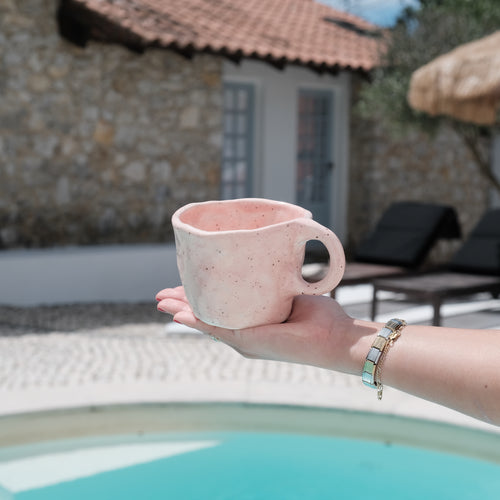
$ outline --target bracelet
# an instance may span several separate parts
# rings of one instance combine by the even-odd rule
[[[381,380],[381,372],[383,363],[389,349],[399,337],[403,328],[407,325],[406,321],[399,319],[390,319],[378,333],[369,351],[364,364],[362,374],[362,380],[364,384],[372,388],[377,388],[378,399],[382,400],[383,386]]]

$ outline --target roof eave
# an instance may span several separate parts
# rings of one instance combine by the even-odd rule
[[[65,39],[81,47],[85,47],[90,40],[121,45],[136,53],[142,53],[148,48],[160,48],[172,50],[190,60],[198,53],[212,54],[221,56],[236,64],[240,64],[243,59],[261,60],[279,70],[284,70],[287,65],[291,65],[305,67],[319,74],[337,74],[341,71],[355,72],[367,76],[374,67],[358,66],[336,62],[330,63],[323,61],[317,61],[283,57],[276,58],[269,54],[264,54],[256,52],[246,53],[240,49],[231,49],[227,47],[196,46],[192,43],[180,43],[176,40],[149,38],[140,33],[134,32],[132,28],[116,22],[102,14],[87,8],[76,0],[62,0],[57,13],[60,34]]]

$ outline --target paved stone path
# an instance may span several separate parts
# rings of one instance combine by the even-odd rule
[[[197,385],[202,389],[200,397],[210,399],[210,393],[220,393],[215,386],[239,386],[238,394],[227,393],[224,399],[239,399],[243,385],[255,382],[273,385],[299,385],[306,382],[317,387],[332,388],[339,379],[339,375],[333,372],[300,365],[245,359],[228,347],[200,334],[188,333],[167,333],[164,323],[126,324],[119,326],[80,330],[76,332],[29,333],[0,337],[0,389],[5,397],[0,400],[0,411],[15,409],[16,405],[29,406],[29,402],[15,401],[17,393],[68,389],[68,403],[78,400],[78,393],[84,389],[92,386],[99,390],[102,386],[133,389],[149,384],[163,384],[161,395],[165,396],[173,391],[182,399],[192,399],[190,392]],[[343,386],[351,378],[346,377]]]
[[[157,313],[153,304],[115,305],[94,304],[21,309],[0,307],[0,415],[44,409],[115,403],[148,402],[229,401],[325,406],[386,413],[425,418],[500,431],[493,427],[434,404],[410,396],[387,387],[382,402],[377,400],[375,392],[363,386],[359,378],[307,366],[243,358],[230,348],[207,337],[178,327],[175,323],[167,323],[168,317]]]

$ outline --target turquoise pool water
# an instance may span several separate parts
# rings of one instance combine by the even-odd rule
[[[276,500],[347,499],[380,500],[411,499],[496,500],[500,499],[500,436],[415,421],[364,414],[309,409],[205,407],[200,405],[186,411],[166,408],[133,409],[128,413],[123,410],[58,413],[3,419],[4,441],[0,432],[0,500],[143,500],[169,499],[190,500]],[[40,429],[35,432],[28,426],[38,421]],[[6,430],[10,424],[13,428],[8,439]],[[17,443],[4,446],[10,439]]]
[[[121,442],[94,444],[83,441],[70,443],[58,443],[57,449],[32,450],[33,455],[0,464],[0,483],[3,489],[0,498],[20,500],[158,499],[250,499],[261,500],[292,499],[302,500],[313,499],[454,499],[500,499],[500,464],[394,444],[317,436],[244,432],[223,432],[168,435],[160,436],[151,441],[125,439]],[[30,470],[32,475],[40,476],[40,471],[46,471],[42,477],[29,478]]]

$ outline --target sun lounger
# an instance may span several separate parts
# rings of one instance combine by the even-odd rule
[[[444,270],[436,272],[406,277],[379,279],[373,281],[372,319],[376,317],[378,304],[378,292],[385,291],[404,294],[408,299],[431,304],[433,308],[433,325],[438,326],[441,322],[441,316],[440,309],[443,302],[452,298],[467,296],[482,292],[490,292],[496,299],[500,294],[500,209],[495,209],[487,212],[478,223],[462,246],[454,256]]]
[[[375,228],[361,243],[355,252],[353,260],[347,263],[345,274],[339,286],[369,283],[378,278],[415,272],[424,262],[430,251],[439,239],[452,239],[461,237],[461,233],[456,212],[453,207],[445,205],[408,201],[393,203],[382,216]],[[304,276],[308,281],[316,281],[324,275],[325,265],[313,265],[309,265],[310,273],[305,269]]]

